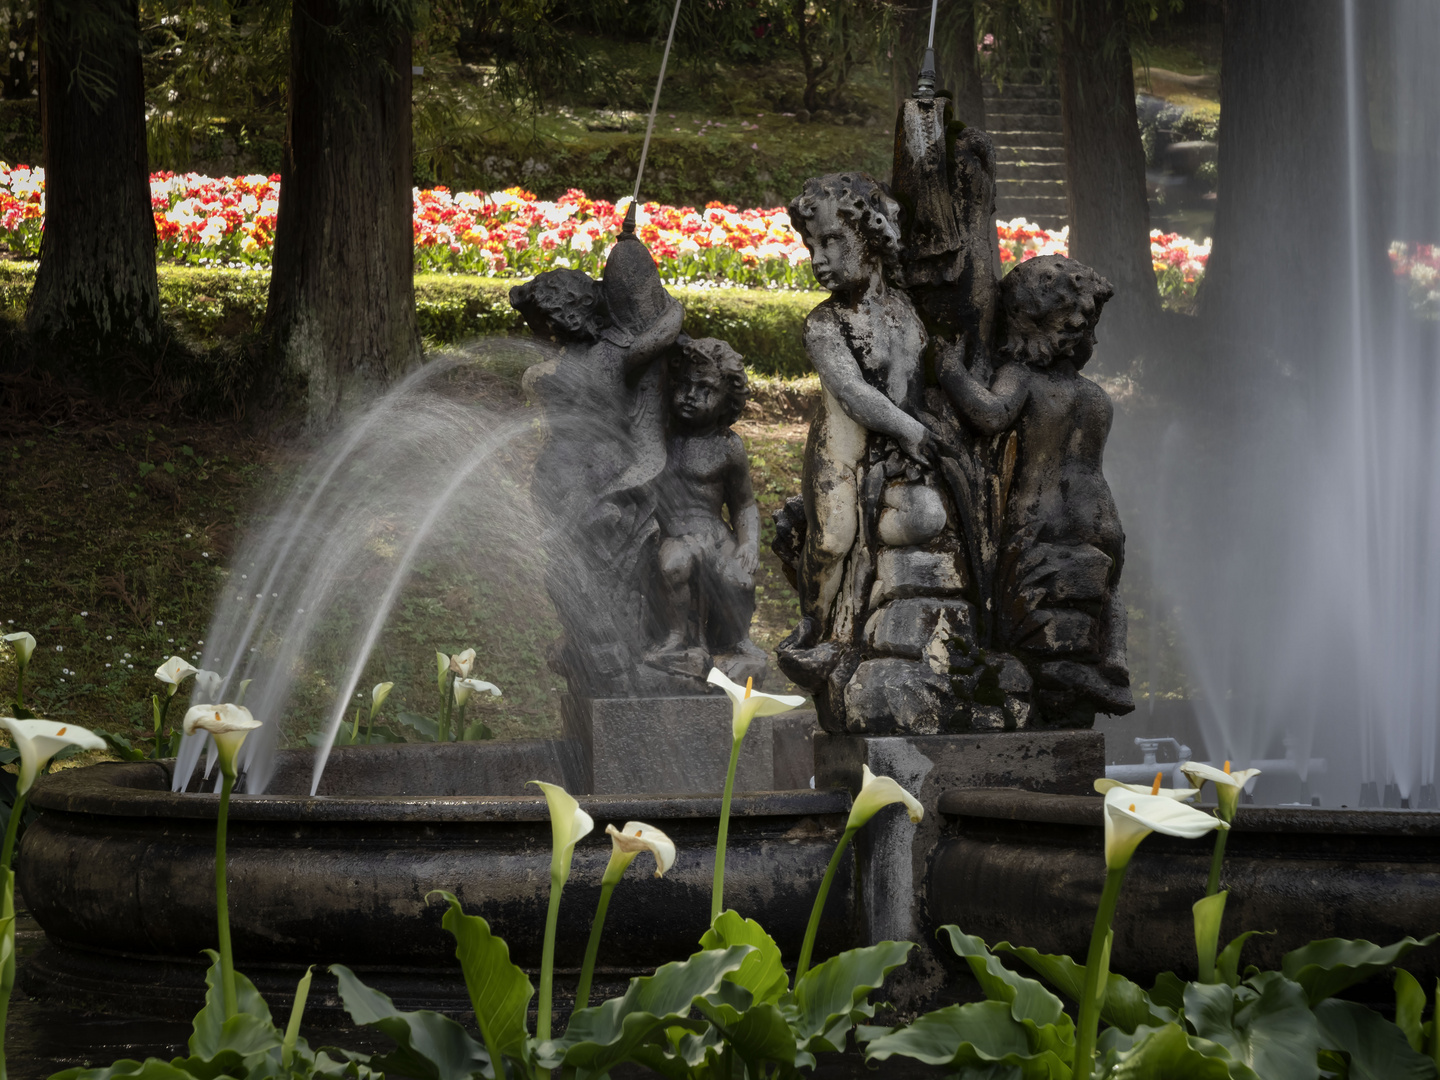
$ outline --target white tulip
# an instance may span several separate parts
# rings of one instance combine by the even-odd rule
[[[16,655],[18,668],[22,671],[26,668],[36,646],[36,639],[27,632],[17,632],[4,635],[3,640],[11,646]]]
[[[242,706],[231,704],[203,704],[190,707],[183,720],[182,727],[184,734],[191,735],[200,730],[209,732],[218,750],[222,772],[232,779],[236,776],[235,761],[240,748],[249,732],[262,726],[261,722],[254,719],[250,711]]]
[[[1206,780],[1214,783],[1221,817],[1227,822],[1232,821],[1237,813],[1240,793],[1247,783],[1262,772],[1254,768],[1231,773],[1228,760],[1223,771],[1202,763],[1190,761],[1177,766],[1198,789]]]
[[[465,678],[457,678],[454,683],[454,694],[456,706],[464,706],[472,692],[486,692],[493,696],[501,696],[501,690],[493,684],[479,679]]]
[[[1228,829],[1229,825],[1221,819],[1167,797],[1134,793],[1119,786],[1108,791],[1104,798],[1105,855],[1107,867],[1112,870],[1121,869],[1128,864],[1140,842],[1153,831],[1185,839],[1195,839],[1215,829]]]
[[[104,750],[105,744],[97,735],[85,728],[72,724],[63,724],[41,719],[19,719],[0,716],[0,726],[9,732],[15,747],[20,752],[20,766],[17,781],[17,794],[22,796],[28,792],[40,770],[62,749],[68,746],[76,746],[86,750]]]
[[[721,687],[732,702],[732,738],[736,741],[742,740],[755,716],[770,716],[790,710],[804,704],[805,698],[801,696],[785,695],[772,695],[753,690],[753,680],[747,679],[747,684],[742,687],[731,680],[717,668],[712,668],[707,677],[707,683]]]
[[[662,831],[642,822],[630,821],[625,824],[623,831],[618,830],[612,825],[607,825],[606,832],[612,839],[612,854],[601,884],[616,884],[633,860],[643,851],[648,851],[654,856],[656,863],[655,877],[660,878],[672,867],[676,857],[676,849],[672,840]]]
[[[178,656],[171,656],[154,673],[156,678],[169,686],[169,694],[173,696],[178,689],[180,683],[200,670]]]
[[[862,787],[853,804],[847,823],[847,831],[861,828],[883,807],[897,803],[903,804],[910,821],[918,824],[923,818],[924,810],[919,801],[889,776],[874,776],[867,764],[862,766]]]
[[[529,781],[541,789],[546,799],[552,827],[552,881],[564,882],[569,876],[574,846],[594,829],[593,819],[579,807],[578,803],[563,787],[542,781]]]

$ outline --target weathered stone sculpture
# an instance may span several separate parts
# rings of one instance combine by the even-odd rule
[[[776,553],[788,563],[801,598],[801,623],[777,651],[781,670],[814,694],[821,722],[828,730],[876,734],[1090,726],[1096,713],[1132,710],[1125,659],[1125,614],[1118,588],[1124,536],[1100,466],[1112,410],[1104,391],[1078,374],[1093,348],[1096,322],[1112,288],[1091,270],[1067,259],[1036,259],[997,281],[993,220],[994,156],[989,137],[951,122],[947,100],[922,89],[901,109],[893,192],[866,175],[847,173],[810,180],[791,207],[792,220],[810,248],[817,280],[832,293],[807,319],[805,342],[825,393],[807,445],[803,491],[777,515]]]
[[[758,519],[743,445],[728,429],[747,399],[743,361],[721,341],[691,341],[680,333],[684,310],[662,287],[654,261],[629,222],[607,260],[603,282],[571,269],[551,270],[511,290],[511,303],[554,354],[525,373],[526,392],[541,405],[547,430],[532,479],[532,497],[546,523],[547,587],[565,632],[549,652],[550,667],[567,679],[571,694],[589,698],[702,693],[712,661],[733,677],[763,676],[765,656],[748,641],[758,554]]]

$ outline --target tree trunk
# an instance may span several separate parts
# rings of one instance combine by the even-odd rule
[[[285,383],[300,386],[307,426],[324,429],[342,409],[361,403],[420,361],[413,288],[411,78],[411,35],[409,29],[355,0],[295,0],[292,11],[289,108],[271,280],[264,332]]]
[[[50,346],[42,351],[51,364],[72,362],[84,379],[99,388],[112,390],[124,376],[123,356],[148,355],[161,338],[156,263],[156,238],[148,178],[144,94],[136,0],[41,0],[40,111],[46,173],[46,218],[39,264],[26,315],[27,330]]]
[[[978,61],[973,0],[962,0],[953,4],[941,4],[938,13],[935,44],[937,67],[937,86],[951,91],[954,116],[968,126],[985,128],[985,116],[982,83]],[[894,99],[897,111],[905,98],[914,94],[927,39],[930,11],[929,4],[915,4],[900,8],[892,67]]]
[[[1056,0],[1056,23],[1060,33],[1059,72],[1069,208],[1071,257],[1096,269],[1116,286],[1116,296],[1107,308],[1108,337],[1112,356],[1130,349],[1150,333],[1161,305],[1151,258],[1144,158],[1137,118],[1132,63],[1125,23],[1124,0]]]

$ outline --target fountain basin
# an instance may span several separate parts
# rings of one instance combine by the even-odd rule
[[[269,794],[233,798],[228,833],[229,898],[236,965],[276,1001],[284,1001],[307,964],[345,963],[402,1007],[464,1012],[470,1008],[450,935],[439,927],[445,904],[425,898],[435,888],[453,891],[469,913],[484,915],[523,968],[538,970],[548,892],[551,832],[545,803],[525,779],[563,780],[571,750],[564,743],[518,742],[339,748],[332,754],[318,798],[308,797],[311,750],[281,751]],[[36,785],[31,802],[43,814],[26,833],[18,863],[18,884],[48,940],[21,973],[27,990],[71,1002],[166,1017],[189,1017],[203,1000],[203,949],[215,947],[213,866],[216,795],[171,792],[172,762],[100,764],[58,773]],[[611,845],[601,832],[606,824],[641,819],[666,831],[676,841],[679,858],[663,881],[643,855],[617,890],[600,955],[597,990],[690,954],[707,924],[720,798],[716,796],[616,796],[580,798],[597,831],[578,845],[561,909],[557,945],[557,991],[578,971]],[[725,904],[761,921],[789,957],[797,954],[816,889],[847,816],[851,798],[843,791],[741,793],[734,798],[727,861]],[[820,941],[827,954],[857,944],[853,875],[848,865],[833,889]],[[339,1005],[318,978],[311,1011]]]
[[[1440,813],[1243,807],[1229,836],[1222,885],[1230,891],[1221,934],[1221,946],[1245,930],[1275,931],[1249,940],[1241,963],[1279,969],[1282,954],[1321,937],[1363,938],[1381,944],[1440,931]],[[930,914],[936,924],[953,923],[991,943],[1003,940],[1084,959],[1104,880],[1102,800],[1097,796],[1041,794],[1010,789],[949,791],[938,802],[948,828],[932,863]],[[1152,835],[1143,842],[1129,867],[1114,924],[1112,968],[1148,987],[1163,969],[1194,979],[1196,964],[1191,905],[1204,895],[1213,843]],[[1440,948],[1414,951],[1402,964],[1429,986],[1440,973]],[[1357,989],[1394,1002],[1389,979],[1381,978]]]

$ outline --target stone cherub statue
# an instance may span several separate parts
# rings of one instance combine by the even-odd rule
[[[525,391],[542,406],[545,435],[534,469],[530,491],[546,527],[547,588],[565,632],[548,654],[551,668],[567,679],[571,693],[583,697],[665,696],[703,691],[712,661],[734,678],[763,677],[766,656],[749,641],[759,540],[758,518],[743,444],[728,428],[744,406],[748,389],[742,360],[721,341],[692,341],[681,334],[684,310],[662,287],[655,263],[629,221],[607,260],[603,281],[569,269],[551,270],[511,290],[511,302],[551,354],[525,372]]]
[[[994,155],[988,136],[950,123],[944,98],[919,92],[902,112],[893,192],[868,176],[852,173],[809,180],[791,208],[791,219],[811,250],[816,278],[832,293],[807,319],[805,342],[824,391],[807,447],[802,490],[777,516],[776,550],[800,592],[801,622],[776,652],[781,670],[813,693],[821,724],[833,731],[918,734],[980,729],[1089,726],[1096,713],[1133,710],[1125,661],[1125,609],[1118,590],[1125,538],[1100,466],[1112,410],[1104,391],[1079,373],[1092,351],[1099,314],[1112,289],[1097,273],[1053,256],[1024,263],[1001,282],[994,253]]]
[[[759,553],[759,519],[744,444],[729,427],[740,416],[749,394],[743,358],[722,340],[700,339],[688,341],[672,354],[668,367],[671,410],[666,467],[657,481],[657,515],[661,536],[658,553],[660,583],[658,611],[666,636],[646,654],[650,665],[703,678],[713,664],[737,681],[763,677],[767,655],[748,639],[755,605],[755,576]]]

